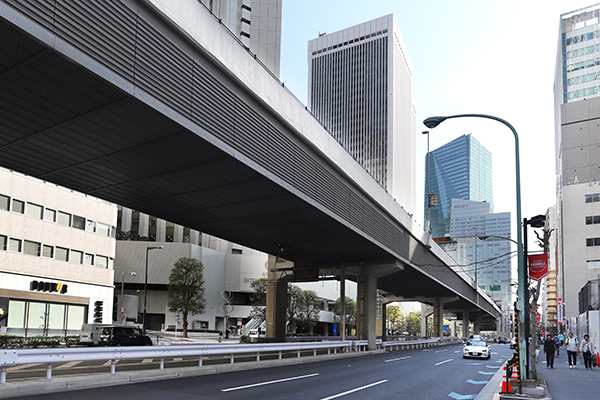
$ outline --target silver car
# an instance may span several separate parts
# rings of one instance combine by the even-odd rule
[[[468,344],[463,347],[463,358],[479,358],[490,359],[491,355],[491,349],[489,345],[483,341],[471,340]]]

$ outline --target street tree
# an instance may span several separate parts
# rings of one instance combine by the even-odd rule
[[[267,278],[259,278],[250,283],[253,291],[250,295],[250,301],[252,308],[248,317],[262,321],[266,321],[266,309],[267,287],[268,282]]]
[[[287,298],[286,317],[289,327],[291,327],[292,333],[297,333],[297,324],[300,323],[301,316],[302,298],[302,290],[300,287],[293,285],[289,285],[287,292]]]
[[[345,334],[350,334],[355,327],[356,315],[356,302],[350,297],[346,296],[345,301],[345,324],[346,330]],[[338,298],[334,305],[334,313],[339,319],[341,322],[341,298]]]
[[[386,307],[386,313],[387,321],[389,321],[390,333],[391,335],[395,335],[402,334],[405,330],[405,316],[400,306],[396,305],[391,305]]]
[[[406,316],[405,321],[406,321],[405,328],[409,335],[415,336],[419,336],[421,331],[421,311],[412,311]]]
[[[168,287],[168,308],[170,312],[181,313],[183,321],[183,337],[187,337],[188,327],[188,314],[202,314],[205,310],[206,305],[203,272],[203,266],[201,262],[193,258],[182,257],[178,259],[170,273]]]
[[[314,326],[318,324],[320,317],[321,300],[318,296],[316,292],[311,290],[302,290],[300,296],[299,319],[302,324],[308,327],[310,333],[312,333]]]

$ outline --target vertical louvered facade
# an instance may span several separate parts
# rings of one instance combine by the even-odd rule
[[[324,34],[309,42],[309,103],[311,111],[330,133],[378,183],[409,211],[414,212],[414,169],[416,112],[412,96],[412,68],[393,15],[389,15],[331,34]]]

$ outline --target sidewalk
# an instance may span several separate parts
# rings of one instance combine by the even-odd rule
[[[538,378],[546,380],[549,392],[554,400],[567,400],[596,399],[600,398],[600,368],[594,368],[591,370],[586,370],[581,358],[577,358],[577,364],[575,369],[569,369],[566,351],[563,353],[561,348],[561,354],[555,360],[553,369],[547,368],[544,353],[540,354],[537,366],[538,370]]]

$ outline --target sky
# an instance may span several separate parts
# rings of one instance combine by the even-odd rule
[[[424,167],[427,144],[423,120],[430,116],[475,113],[492,115],[507,120],[518,132],[520,148],[522,219],[544,214],[556,201],[553,90],[560,15],[595,4],[591,1],[567,0],[454,0],[374,0],[369,2],[353,0],[284,0],[282,21],[281,80],[303,103],[307,105],[308,69],[307,42],[324,32],[331,33],[393,12],[413,66],[413,93],[417,108],[417,129],[416,209],[414,213],[417,223],[423,224]],[[494,212],[510,212],[513,223],[512,238],[516,239],[516,204],[515,143],[511,130],[499,122],[478,118],[460,118],[446,121],[435,129],[430,129],[430,151],[435,149],[464,134],[471,134],[492,153]],[[530,250],[534,242],[530,239]]]

